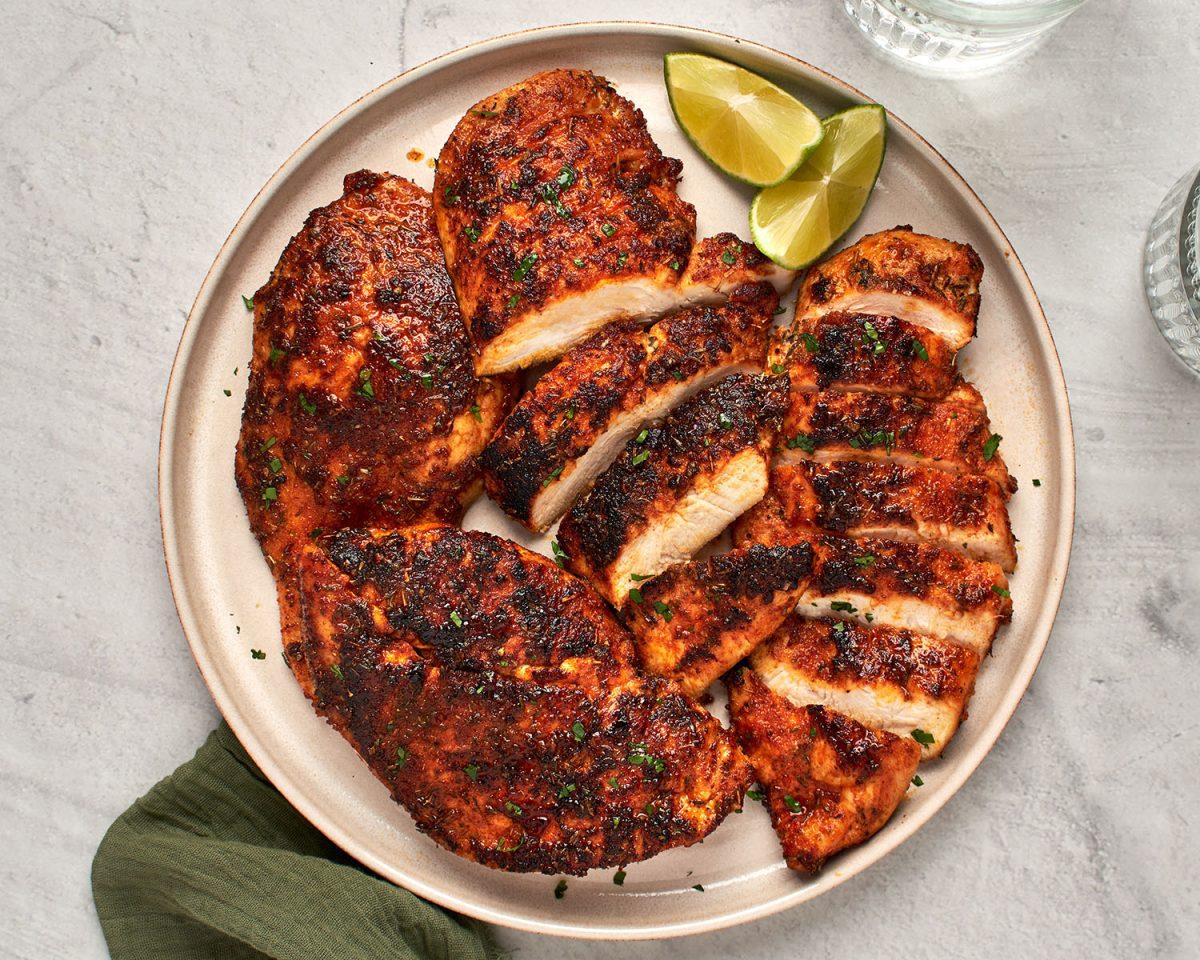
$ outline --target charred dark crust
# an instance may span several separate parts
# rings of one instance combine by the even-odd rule
[[[609,567],[638,532],[648,526],[664,508],[682,498],[700,475],[714,475],[732,456],[744,450],[769,445],[785,406],[786,379],[734,375],[704,390],[672,412],[662,424],[648,429],[643,440],[633,439],[610,468],[599,477],[592,489],[568,514],[559,528],[559,541],[569,557],[569,568],[583,575]]]

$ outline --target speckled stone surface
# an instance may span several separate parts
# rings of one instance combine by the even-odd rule
[[[586,9],[590,18],[679,20],[770,44],[839,74],[913,124],[965,175],[999,219],[1039,289],[1063,358],[1072,401],[1079,466],[1078,512],[1072,572],[1052,642],[1025,701],[989,759],[933,822],[879,865],[821,899],[759,923],[686,941],[613,946],[502,932],[520,960],[687,956],[693,960],[780,957],[1195,957],[1200,949],[1200,848],[1193,826],[1200,783],[1200,381],[1172,358],[1151,322],[1139,287],[1143,234],[1163,194],[1200,156],[1200,14],[1192,0],[1094,0],[1021,64],[976,80],[932,80],[899,69],[857,36],[834,0],[779,2],[600,0]],[[155,471],[161,405],[172,357],[189,305],[220,243],[257,189],[303,138],[355,97],[426,58],[497,33],[579,17],[560,2],[375,4],[183,2],[0,4],[0,180],[5,213],[0,239],[1,443],[0,581],[6,694],[0,695],[0,956],[21,958],[105,956],[87,885],[91,855],[108,824],[137,795],[191,754],[218,716],[188,652],[173,608],[161,555]]]

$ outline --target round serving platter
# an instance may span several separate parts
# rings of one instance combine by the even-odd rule
[[[662,79],[662,55],[684,49],[733,60],[776,81],[823,114],[868,99],[851,87],[806,63],[757,44],[696,29],[635,23],[593,23],[533,30],[476,44],[420,65],[356,101],[312,136],[263,187],[218,253],[184,328],[165,401],[160,454],[160,503],[166,560],[182,625],[202,674],[226,720],[266,775],[315,827],[372,870],[432,901],[486,921],[550,934],[613,939],[665,937],[714,930],[761,917],[818,896],[881,859],[931,818],[982,761],[1015,709],[1036,668],[1051,631],[1068,565],[1074,509],[1074,454],[1065,383],[1047,324],[1027,275],[996,222],[962,178],[914,131],[891,114],[888,153],[873,200],[847,240],[904,222],[923,232],[972,243],[986,265],[978,339],[961,354],[960,366],[983,392],[1008,465],[1023,486],[1010,505],[1021,559],[1011,583],[1015,614],[980,673],[968,720],[940,760],[922,766],[923,787],[912,790],[888,825],[866,844],[837,857],[814,879],[787,870],[764,808],[750,802],[701,844],[630,866],[623,887],[614,885],[609,870],[570,880],[566,896],[556,900],[553,877],[500,873],[460,859],[423,836],[351,749],[307,704],[281,657],[274,584],[250,528],[232,476],[251,343],[252,319],[240,299],[258,289],[309,211],[340,196],[342,176],[363,167],[400,174],[431,187],[431,163],[458,119],[473,102],[542,69],[565,66],[590,69],[606,77],[642,110],[662,151],[685,161],[681,194],[698,208],[699,237],[729,229],[746,238],[750,191],[722,178],[692,149],[672,119]],[[521,530],[484,499],[468,511],[465,526],[493,531],[549,554],[549,541]],[[265,660],[251,658],[251,647],[267,651]]]

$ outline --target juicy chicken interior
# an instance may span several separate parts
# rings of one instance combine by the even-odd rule
[[[827,618],[809,619],[793,615],[751,655],[749,663],[759,678],[775,693],[800,706],[819,705],[848,716],[870,728],[886,730],[902,738],[911,737],[922,744],[924,758],[938,757],[959,726],[972,692],[980,658],[973,650],[907,630]]]
[[[718,721],[665,680],[641,675],[629,634],[593,591],[552,562],[499,537],[442,526],[428,526],[399,532],[345,530],[305,549],[301,564],[306,638],[300,653],[313,680],[313,703],[346,737],[423,831],[449,850],[486,865],[511,871],[580,874],[592,868],[622,865],[701,840],[739,805],[750,777],[746,760]]]
[[[911,226],[899,226],[891,230],[869,235],[808,271],[801,286],[796,309],[796,324],[801,325],[814,316],[835,312],[847,312],[896,317],[927,328],[942,337],[955,351],[962,348],[974,337],[979,306],[979,289],[983,274],[983,264],[977,253],[968,245],[912,232]]]
[[[794,608],[810,577],[813,554],[809,543],[770,547],[754,545],[702,560],[674,566],[640,586],[623,613],[633,634],[645,670],[677,681],[687,695],[699,699],[711,684],[771,634]]]
[[[300,551],[313,534],[349,525],[401,525],[424,520],[456,521],[480,488],[479,454],[512,402],[513,385],[506,379],[477,379],[470,347],[433,227],[430,194],[403,178],[361,171],[345,177],[343,196],[310,214],[302,230],[288,244],[267,283],[254,296],[254,336],[249,382],[235,462],[235,476],[253,528],[277,580],[285,650],[299,642],[295,565]]]
[[[705,387],[730,374],[762,371],[766,334],[779,301],[773,287],[762,283],[743,286],[725,305],[694,307],[663,319],[647,331],[636,319],[616,322],[572,349],[524,395],[482,455],[486,488],[492,499],[514,518],[536,532],[544,530],[560,517],[646,423],[658,419]]]
[[[1016,565],[1015,544],[1003,495],[992,480],[978,475],[949,473],[934,469],[883,462],[838,461],[834,462],[800,461],[773,465],[769,484],[781,510],[784,524],[794,529],[826,530],[845,535],[931,543],[997,564],[1010,573]]]
[[[603,78],[584,70],[557,69],[539,73],[478,102],[459,122],[440,153],[435,180],[435,211],[446,259],[477,354],[477,370],[486,374],[523,368],[557,357],[612,320],[625,317],[649,320],[695,302],[721,298],[746,280],[769,279],[782,291],[795,278],[731,235],[698,248],[694,262],[695,210],[676,193],[682,164],[663,155],[650,136],[642,113]]]
[[[765,801],[789,867],[808,874],[818,871],[829,857],[867,839],[884,826],[904,796],[920,759],[920,746],[912,739],[880,730],[870,730],[848,716],[818,705],[798,706],[771,691],[751,670],[739,667],[727,680],[732,727],[766,794]]]
[[[591,582],[598,592],[619,609],[628,601],[631,589],[675,564],[684,562],[763,496],[767,488],[767,457],[777,429],[784,400],[782,378],[734,375],[704,390],[672,412],[662,424],[643,429],[565,517],[557,534],[569,569]]]

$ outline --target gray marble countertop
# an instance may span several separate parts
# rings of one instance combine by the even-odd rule
[[[678,20],[767,43],[839,74],[913,124],[966,176],[1003,225],[1039,290],[1062,356],[1072,401],[1079,467],[1077,531],[1070,579],[1050,648],[1018,713],[982,767],[934,821],[880,864],[821,899],[755,924],[686,941],[607,946],[502,932],[518,958],[660,957],[684,950],[695,959],[741,957],[1193,957],[1200,951],[1200,847],[1192,830],[1200,787],[1200,508],[1200,381],[1173,359],[1150,322],[1139,283],[1143,234],[1163,194],[1200,156],[1200,17],[1192,0],[1093,0],[1028,60],[987,78],[933,81],[898,69],[856,35],[834,0],[662,3],[645,0],[601,0],[587,9],[590,18]],[[161,405],[172,357],[189,305],[221,241],[259,187],[301,141],[349,101],[419,61],[491,34],[576,18],[562,3],[459,4],[422,0],[389,4],[265,3],[65,0],[49,4],[0,4],[0,183],[7,212],[0,236],[1,445],[3,656],[10,692],[0,697],[0,930],[0,955],[22,958],[106,955],[87,886],[90,858],[105,829],[130,801],[192,754],[218,715],[186,648],[165,578],[158,521],[155,470]]]

